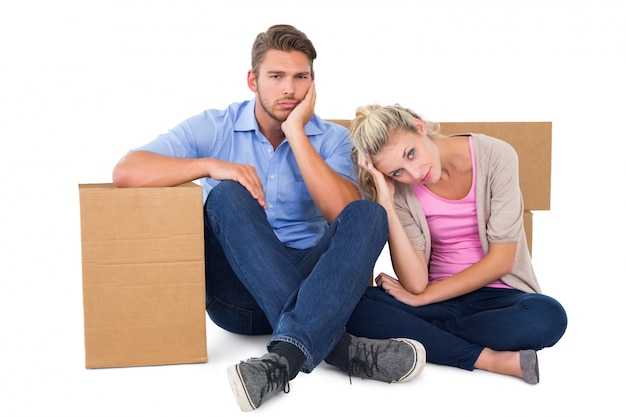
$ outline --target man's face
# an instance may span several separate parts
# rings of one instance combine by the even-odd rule
[[[297,51],[287,52],[275,50],[269,50],[266,54],[264,59],[259,66],[257,78],[250,70],[248,77],[248,83],[251,90],[256,93],[258,102],[266,116],[282,123],[305,96],[312,82],[312,70],[308,58],[304,53]],[[264,116],[257,113],[257,119]]]

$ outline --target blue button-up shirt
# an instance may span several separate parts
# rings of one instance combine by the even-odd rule
[[[255,100],[234,103],[224,110],[207,110],[182,122],[168,132],[160,135],[151,142],[134,150],[146,150],[159,154],[185,158],[212,158],[254,166],[263,184],[267,205],[267,217],[277,236],[286,246],[301,249],[313,246],[328,226],[325,220],[311,198],[289,143],[285,139],[275,150],[259,129],[254,113]],[[347,129],[339,125],[327,122],[315,115],[305,127],[305,131],[314,147],[329,166],[338,173],[356,184],[356,177],[350,155],[352,146]],[[205,200],[212,189],[219,181],[209,178],[200,178]]]

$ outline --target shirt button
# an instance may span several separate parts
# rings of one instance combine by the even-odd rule
[[[275,179],[275,176],[274,175],[270,175],[270,179],[273,180]]]

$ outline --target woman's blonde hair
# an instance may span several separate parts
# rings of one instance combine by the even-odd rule
[[[413,119],[419,119],[427,126],[429,136],[439,133],[439,124],[425,119],[413,111],[398,104],[386,106],[372,104],[359,107],[356,111],[356,117],[352,120],[350,129],[352,140],[354,144],[352,158],[356,168],[359,187],[368,200],[376,201],[376,190],[373,178],[369,172],[358,165],[358,154],[369,155],[373,156],[380,152],[388,143],[390,137],[398,132],[404,132],[419,133]]]

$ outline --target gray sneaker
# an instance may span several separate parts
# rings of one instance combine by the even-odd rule
[[[382,340],[351,336],[351,343],[349,349],[349,375],[363,378],[376,380],[390,383],[405,382],[419,375],[425,366],[426,358],[426,352],[422,344],[414,340],[403,338],[386,339]]]
[[[288,363],[286,359],[279,355],[274,353],[268,353],[259,358],[252,358],[241,362],[228,368],[227,375],[232,389],[241,410],[244,411],[251,411],[257,408],[269,398],[280,391],[287,393],[289,392],[288,376]]]

